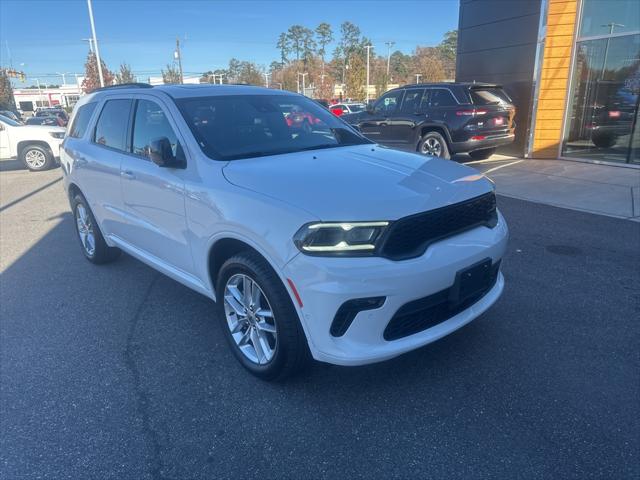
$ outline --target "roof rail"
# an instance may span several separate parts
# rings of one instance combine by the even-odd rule
[[[146,83],[133,82],[131,83],[125,83],[112,85],[99,88],[96,89],[91,92],[92,93],[100,91],[104,91],[113,89],[124,88],[153,88],[153,85]]]

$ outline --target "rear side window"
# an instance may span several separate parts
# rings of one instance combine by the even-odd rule
[[[154,102],[147,100],[139,100],[138,102],[134,119],[133,136],[133,153],[148,158],[148,148],[153,140],[163,137],[167,137],[171,145],[174,156],[178,153],[178,142],[177,137],[160,106]]]
[[[418,111],[420,106],[421,101],[424,91],[422,88],[417,90],[407,90],[406,94],[405,94],[401,109],[401,112],[406,113],[413,113]]]
[[[80,138],[83,137],[88,127],[89,122],[92,115],[95,109],[97,104],[96,102],[91,102],[79,107],[69,131],[69,136],[76,138]]]
[[[98,120],[96,126],[94,138],[95,143],[119,150],[126,150],[126,134],[128,126],[131,104],[131,100],[125,99],[120,99],[116,100],[110,100],[106,102]]]
[[[443,89],[432,89],[430,97],[430,107],[447,107],[459,105],[449,90]]]
[[[485,88],[481,89],[475,88],[471,88],[470,93],[472,103],[478,105],[489,105],[496,104],[511,103],[511,100],[504,90],[500,88]]]

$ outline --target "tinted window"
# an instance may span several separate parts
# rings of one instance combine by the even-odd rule
[[[109,147],[121,150],[126,150],[126,136],[131,104],[131,100],[110,100],[106,102],[98,120],[95,131],[94,142]]]
[[[76,113],[73,123],[69,131],[69,136],[76,138],[80,138],[83,137],[87,129],[89,121],[96,107],[97,103],[93,102],[84,105],[80,107]]]
[[[398,90],[389,93],[385,95],[377,102],[375,107],[375,111],[379,113],[387,113],[387,114],[395,112],[402,98],[403,90]]]
[[[311,100],[300,96],[279,95],[233,95],[187,98],[176,100],[184,118],[204,152],[213,159],[230,160],[336,147],[347,145],[371,143],[334,115]]]
[[[164,137],[168,138],[172,146],[174,157],[177,153],[178,145],[177,137],[160,106],[154,102],[146,100],[138,100],[134,119],[133,134],[133,153],[143,156],[148,157],[148,148],[152,140]]]
[[[350,111],[354,113],[357,112],[363,111],[365,108],[365,106],[361,104],[354,104],[349,106]]]
[[[413,113],[419,110],[420,104],[424,91],[425,90],[420,89],[418,90],[407,90],[402,104],[401,111],[405,113]]]
[[[511,103],[511,100],[508,96],[502,89],[498,88],[486,88],[480,89],[474,88],[470,90],[470,94],[473,104],[480,105],[486,105],[506,103]]]
[[[433,89],[430,93],[430,107],[446,107],[458,105],[455,99],[449,90],[441,89]]]

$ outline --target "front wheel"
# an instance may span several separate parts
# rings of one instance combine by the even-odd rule
[[[496,151],[498,149],[494,148],[489,148],[485,149],[477,150],[469,152],[469,155],[472,159],[477,160],[482,160],[487,159],[493,155]]]
[[[446,140],[440,133],[431,131],[433,132],[428,132],[422,137],[417,150],[424,155],[439,157],[445,159],[450,159],[450,154]]]
[[[53,153],[47,148],[36,144],[28,145],[22,149],[20,157],[25,166],[31,171],[41,171],[46,170],[52,167],[54,163]]]
[[[239,254],[226,261],[221,268],[217,283],[217,303],[221,306],[219,315],[222,327],[233,352],[242,365],[254,375],[265,380],[283,379],[302,369],[306,364],[309,356],[305,336],[293,304],[281,280],[265,260],[256,253],[248,251]]]

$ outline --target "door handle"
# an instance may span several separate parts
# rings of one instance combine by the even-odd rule
[[[122,171],[121,172],[121,176],[128,179],[132,179],[131,180],[136,178],[134,173],[130,170],[124,170]]]

